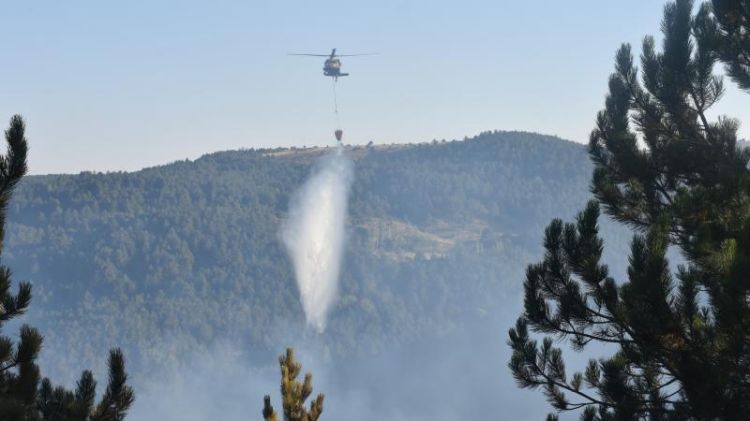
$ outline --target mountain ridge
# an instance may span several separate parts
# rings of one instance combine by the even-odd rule
[[[211,158],[217,155],[251,153],[260,153],[272,157],[316,157],[334,149],[338,146],[332,143],[328,145],[300,145],[273,147],[245,147],[207,152],[193,159],[185,158],[132,170],[116,170],[108,171],[82,170],[77,172],[63,173],[53,173],[31,174],[26,177],[32,177],[92,175],[130,174],[186,163],[193,163],[205,158]],[[585,147],[585,144],[562,138],[556,135],[552,135],[520,130],[487,130],[473,136],[467,136],[462,139],[445,140],[446,139],[417,142],[389,143],[377,143],[373,141],[367,144],[342,144],[345,151],[350,153],[370,150],[379,151],[395,151],[423,146],[469,141],[486,135],[528,136],[543,141],[563,142],[576,146]],[[361,156],[361,153],[352,154],[355,159]]]
[[[286,216],[291,195],[305,180],[323,149],[308,148],[271,157],[268,150],[223,151],[134,172],[31,176],[23,181],[9,208],[6,262],[21,279],[29,279],[35,287],[35,299],[27,319],[41,328],[50,346],[71,352],[45,364],[75,374],[82,360],[92,361],[110,346],[123,345],[136,370],[173,359],[231,335],[249,353],[276,353],[280,330],[304,335],[304,321],[288,256],[279,241],[279,226]],[[591,165],[583,145],[549,136],[518,132],[486,132],[466,140],[368,148],[360,145],[347,150],[355,160],[355,177],[350,196],[349,237],[341,278],[340,293],[324,337],[332,355],[359,355],[377,353],[387,346],[453,331],[470,319],[516,305],[525,266],[539,257],[543,228],[554,217],[570,218],[586,204]],[[166,336],[178,345],[164,351]]]

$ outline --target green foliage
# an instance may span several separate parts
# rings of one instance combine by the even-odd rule
[[[99,404],[95,406],[95,395],[96,383],[90,370],[84,371],[77,384],[75,392],[66,390],[62,387],[53,387],[50,381],[46,378],[42,381],[37,400],[37,406],[43,420],[56,421],[119,421],[124,420],[128,410],[134,402],[134,392],[126,383],[128,379],[124,369],[124,358],[120,349],[110,351],[109,364],[109,380],[106,390]]]
[[[693,19],[691,1],[681,0],[665,6],[663,52],[657,52],[652,38],[645,38],[641,60],[642,83],[634,66],[630,46],[624,45],[617,54],[615,75],[611,76],[605,110],[599,113],[588,149],[595,164],[592,187],[596,197],[572,224],[554,220],[545,231],[543,262],[529,266],[524,287],[524,313],[509,334],[513,354],[509,365],[520,387],[541,389],[557,411],[582,410],[581,420],[742,420],[750,418],[750,216],[750,153],[737,145],[737,122],[725,117],[710,123],[705,112],[722,96],[722,79],[713,75],[716,41],[705,34],[719,34],[705,5]],[[609,215],[636,230],[631,247],[627,280],[616,282],[602,262],[603,242],[598,233],[599,202]],[[540,346],[529,334],[529,328],[565,339],[578,351],[595,342],[615,351],[611,357],[590,361],[585,371],[568,377],[562,351],[547,337]],[[673,274],[665,254],[674,245],[687,261]],[[746,2],[735,2],[735,12],[748,11]],[[723,40],[732,44],[731,33],[724,27]],[[742,84],[741,74],[731,73]]]
[[[111,351],[109,363],[109,382],[104,394],[100,402],[91,416],[92,421],[120,421],[124,419],[128,409],[134,401],[134,394],[131,388],[127,384],[127,376],[124,365],[124,357],[120,349]],[[88,393],[82,395],[89,397]]]
[[[322,413],[323,409],[324,394],[318,394],[316,398],[311,401],[308,408],[305,407],[305,401],[309,398],[312,393],[312,375],[306,372],[303,383],[297,380],[302,368],[301,364],[297,362],[294,356],[294,352],[292,348],[287,348],[286,354],[279,357],[281,373],[281,391],[284,421],[317,421]],[[265,421],[278,421],[278,417],[271,403],[270,396],[266,395],[264,398],[264,407],[262,413]]]
[[[6,336],[0,336],[0,420],[81,421],[122,421],[134,399],[132,390],[126,385],[127,376],[124,369],[124,359],[119,349],[110,353],[110,380],[107,390],[98,407],[93,409],[96,384],[91,373],[85,370],[79,381],[75,393],[60,387],[53,388],[50,380],[46,378],[40,382],[40,371],[36,361],[42,346],[42,337],[36,329],[23,324],[20,328],[18,344],[14,346],[12,339]],[[18,116],[11,118],[10,127],[5,133],[8,149],[7,153],[0,158],[0,250],[3,245],[6,210],[14,188],[26,172],[27,141],[24,136],[25,128],[23,120]],[[0,326],[26,312],[31,300],[31,284],[20,283],[17,294],[11,294],[11,270],[5,266],[0,266]]]
[[[696,34],[699,41],[708,43],[718,58],[726,64],[727,73],[743,89],[750,90],[750,2],[746,0],[712,0],[711,3],[704,3],[697,17]]]
[[[131,373],[149,364],[164,365],[230,337],[254,358],[272,357],[283,333],[300,333],[305,324],[290,263],[277,234],[286,215],[290,196],[304,181],[323,150],[253,150],[215,153],[191,162],[181,162],[131,173],[31,176],[22,182],[9,209],[9,249],[6,260],[18,275],[33,279],[36,298],[32,321],[45,332],[46,345],[69,350],[68,354],[43,355],[45,366],[63,371],[56,376],[78,377],[81,360],[93,361],[114,344],[125,344]],[[435,144],[362,147],[345,151],[355,162],[355,178],[351,193],[346,254],[342,268],[339,299],[332,310],[325,334],[326,351],[338,356],[369,355],[397,344],[445,334],[460,328],[464,320],[495,314],[511,304],[519,290],[510,281],[523,275],[523,265],[540,249],[535,237],[549,219],[560,212],[571,216],[590,196],[586,187],[591,165],[582,146],[542,135],[512,132],[488,132],[467,140]]]

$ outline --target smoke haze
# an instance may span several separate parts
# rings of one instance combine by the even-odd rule
[[[72,388],[83,369],[92,369],[101,386],[106,378],[106,350],[123,346],[136,399],[129,420],[261,419],[262,395],[269,394],[280,409],[278,355],[291,345],[306,371],[313,373],[314,393],[326,393],[324,420],[445,421],[477,418],[542,419],[551,409],[541,393],[517,388],[508,368],[507,331],[521,311],[525,266],[540,259],[542,230],[552,217],[572,218],[588,198],[589,163],[584,148],[535,135],[491,133],[470,141],[408,147],[377,146],[331,153],[318,150],[225,152],[136,174],[30,178],[19,192],[10,230],[9,263],[20,279],[32,279],[39,292],[36,308],[24,319],[44,332],[47,347],[68,352],[42,352],[42,372]],[[606,233],[605,262],[623,262],[628,240],[617,246]],[[600,354],[589,349],[580,355],[565,349],[569,371],[581,370],[590,356]],[[617,280],[626,276],[625,266],[609,268]],[[50,218],[38,209],[50,209],[63,216]],[[123,202],[134,208],[122,212]]]
[[[508,323],[508,315],[497,315],[480,321],[468,322],[463,330],[446,336],[394,347],[377,356],[337,359],[327,358],[322,351],[326,335],[306,335],[281,339],[277,347],[279,355],[292,343],[305,372],[313,374],[313,396],[322,393],[326,394],[322,419],[329,421],[359,420],[366,421],[417,421],[426,420],[447,421],[485,417],[489,414],[498,414],[499,418],[541,420],[551,410],[540,394],[519,389],[515,386],[506,366],[510,351],[505,344],[502,329],[493,329]],[[281,406],[279,387],[280,376],[276,355],[265,356],[259,361],[250,361],[250,356],[240,344],[222,343],[188,357],[184,362],[171,367],[153,368],[147,375],[133,379],[139,393],[130,418],[134,420],[176,420],[197,421],[214,419],[231,420],[261,419],[262,397],[268,393],[278,411]]]

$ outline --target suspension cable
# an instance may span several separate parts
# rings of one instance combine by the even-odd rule
[[[340,117],[338,107],[337,93],[336,86],[336,80],[334,77],[332,80],[333,95],[334,101],[334,110],[336,118],[336,128],[340,130],[341,126]]]

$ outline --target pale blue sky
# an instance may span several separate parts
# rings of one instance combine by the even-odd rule
[[[352,74],[338,85],[342,123],[347,143],[413,142],[467,137],[485,130],[524,130],[556,135],[584,143],[602,105],[615,51],[622,41],[638,45],[645,34],[657,34],[664,2],[656,0],[607,1],[597,0],[543,1],[468,0],[464,1],[151,1],[0,1],[0,124],[17,112],[27,117],[32,173],[132,170],[225,149],[332,144],[332,132],[335,128],[330,80],[321,75],[322,59],[286,56],[288,52],[327,52],[336,46],[340,53],[379,52],[378,56],[344,59],[344,70]],[[729,91],[719,111],[748,120],[750,95]]]

